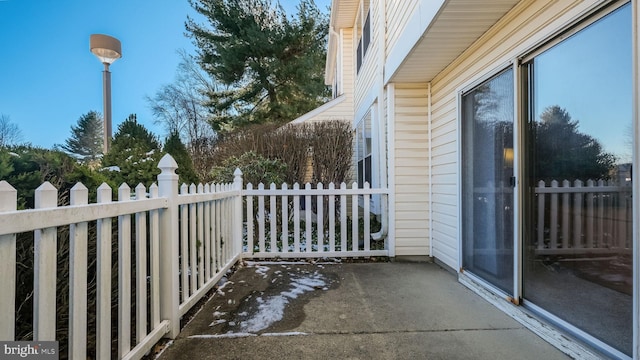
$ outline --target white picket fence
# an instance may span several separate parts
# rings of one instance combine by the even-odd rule
[[[255,258],[271,258],[276,257],[289,258],[389,256],[388,248],[372,250],[371,223],[371,197],[375,195],[388,196],[388,189],[372,189],[367,182],[362,189],[354,182],[350,188],[343,182],[337,189],[332,182],[325,189],[323,183],[318,183],[314,188],[308,182],[302,190],[297,182],[291,190],[286,183],[279,188],[273,182],[267,190],[263,184],[259,184],[257,189],[253,189],[252,184],[248,184],[244,194],[246,198],[246,236],[244,257]],[[359,208],[359,197],[362,197],[363,208]],[[363,219],[362,229],[358,220]]]
[[[569,254],[630,253],[632,246],[632,186],[621,186],[611,182],[590,180],[585,183],[578,179],[572,184],[566,180],[562,182],[562,186],[555,180],[548,185],[541,180],[535,190],[537,195],[536,234],[536,253],[552,255]]]
[[[44,183],[35,191],[35,209],[17,211],[17,191],[5,181],[0,181],[0,287],[0,341],[16,340],[16,239],[18,234],[34,233],[33,340],[45,341],[56,340],[56,288],[57,246],[60,241],[69,241],[69,319],[68,354],[70,359],[85,359],[89,350],[99,359],[140,359],[163,337],[175,338],[180,330],[180,319],[243,257],[385,256],[388,250],[370,250],[369,197],[374,194],[388,194],[386,190],[342,186],[338,189],[323,189],[321,183],[314,189],[274,189],[243,190],[241,172],[237,169],[231,184],[178,186],[177,165],[171,156],[166,155],[157,166],[162,170],[157,182],[148,189],[139,184],[132,197],[129,186],[123,184],[118,190],[118,201],[112,201],[112,189],[104,183],[97,191],[97,204],[88,204],[88,189],[78,182],[70,191],[70,205],[58,207],[58,192],[50,183]],[[96,308],[95,349],[88,349],[87,321],[88,299],[88,244],[91,240],[96,242]],[[117,319],[112,318],[112,283],[117,283]],[[266,217],[285,219],[278,226],[277,221],[270,222],[270,244],[265,243]],[[112,280],[112,251],[117,247],[117,281]],[[351,197],[352,229],[347,229],[347,197]],[[299,208],[301,198],[306,209],[317,208],[314,224],[311,212],[302,213]],[[293,247],[288,246],[288,225],[293,222]],[[58,233],[69,226],[69,239],[58,239]],[[364,231],[360,236],[357,218],[364,216]],[[365,209],[358,210],[358,196],[364,197]],[[112,339],[112,325],[118,322],[117,339]],[[258,251],[252,251],[254,235],[258,236]],[[253,231],[253,221],[245,221],[257,218],[258,232]],[[261,210],[253,214],[255,197]],[[324,221],[323,208],[328,208],[328,221]],[[95,234],[90,237],[88,229],[95,226]],[[287,206],[276,206],[278,197]],[[267,209],[263,206],[266,198],[271,206]],[[313,247],[305,240],[315,238]],[[318,231],[318,224],[329,223]],[[334,239],[338,231],[341,235],[338,242]],[[289,205],[294,206],[289,220]],[[285,242],[278,245],[278,236]]]

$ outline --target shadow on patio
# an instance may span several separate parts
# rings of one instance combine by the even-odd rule
[[[239,268],[183,329],[178,338],[165,349],[158,359],[330,359],[563,359],[567,357],[518,323],[457,282],[454,275],[431,263],[392,262],[388,263],[247,263]]]

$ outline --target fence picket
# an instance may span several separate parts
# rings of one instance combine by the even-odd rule
[[[538,218],[537,237],[537,248],[541,250],[544,249],[544,222],[545,196],[546,196],[543,192],[538,195],[538,215],[537,220]],[[541,180],[538,184],[538,188],[545,188],[545,182]]]
[[[344,252],[348,251],[347,246],[347,234],[348,230],[347,219],[347,197],[343,192],[340,196],[340,218],[341,228],[340,226],[341,232],[341,246],[340,250]],[[342,182],[340,186],[340,190],[346,190],[347,188],[346,183]]]
[[[136,341],[139,345],[147,335],[147,245],[147,217],[145,212],[135,213],[136,235],[136,325]],[[146,189],[144,185],[140,183],[135,189],[135,196],[136,200],[141,200],[146,198]]]
[[[565,249],[569,248],[570,238],[569,232],[570,226],[570,194],[566,191],[562,196],[562,247]],[[571,186],[569,180],[563,180],[563,188],[568,188]]]
[[[87,250],[88,230],[88,226],[87,222],[70,224],[69,237],[70,242],[69,249],[69,351],[69,359],[84,359],[86,355],[87,311],[87,269],[88,255]],[[70,205],[77,206],[88,204],[88,189],[82,183],[78,183],[72,187],[70,194]]]
[[[97,333],[96,337],[97,343],[97,358],[111,358],[111,252],[112,224],[112,218],[106,218],[97,220],[97,301],[96,319],[97,325]],[[105,182],[98,188],[97,199],[97,203],[111,203],[112,197],[112,190]]]
[[[585,248],[594,248],[594,199],[594,189],[588,189],[586,195],[586,211],[585,234],[585,241],[586,239]],[[594,188],[594,180],[587,180],[587,188]]]
[[[282,223],[282,252],[288,252],[289,248],[288,235],[289,237],[288,228],[289,218],[288,209],[289,211],[288,204],[288,196],[286,195],[281,196],[282,211],[282,215],[281,219]],[[285,191],[288,189],[287,183],[283,183],[281,187],[282,190]]]
[[[293,195],[294,217],[293,219],[294,223],[294,252],[298,253],[301,251],[300,244],[300,195]],[[299,185],[300,184],[296,183],[292,186],[294,190],[299,190]]]
[[[271,241],[270,250],[273,254],[278,252],[277,243],[277,209],[276,196],[274,195],[269,196],[270,208],[268,216],[270,224],[270,243]],[[275,183],[270,183],[270,188],[275,194],[276,187]]]
[[[204,241],[204,278],[206,283],[210,279],[212,275],[211,268],[211,258],[212,254],[211,243],[211,201],[203,202],[204,215],[203,213]],[[203,190],[205,194],[211,193],[210,184],[206,183]]]
[[[323,215],[324,206],[323,201],[324,195],[320,194],[317,197],[317,207],[316,205],[317,211],[316,223],[317,243],[317,252],[325,252],[324,245],[324,213]],[[324,185],[320,182],[316,185],[318,190],[322,190]]]
[[[363,237],[364,241],[364,251],[370,251],[370,194],[364,194],[363,196],[364,208],[363,212],[364,224],[364,233]],[[364,182],[364,189],[369,190],[370,186],[368,182]]]
[[[222,241],[223,251],[224,256],[223,265],[227,263],[232,256],[232,245],[230,236],[230,232],[229,221],[221,221],[220,226],[221,226],[222,238],[221,236]],[[221,214],[221,219],[229,219],[230,214],[229,211],[229,203],[228,199],[223,199],[225,200],[220,201]],[[221,187],[221,191],[227,191],[230,189],[226,185]]]
[[[223,257],[222,238],[223,235],[221,225],[221,219],[223,216],[223,214],[220,201],[216,201],[214,204],[215,221],[214,228],[214,232],[216,260],[216,272],[223,268],[224,264],[222,261]],[[218,183],[215,188],[217,193],[222,192]]]
[[[305,195],[305,208],[304,206],[305,214],[305,249],[307,253],[312,251],[313,238],[312,240],[312,216],[313,208],[311,200],[311,195]],[[306,182],[305,186],[305,190],[311,190],[311,184]]]
[[[189,253],[188,246],[189,239],[188,214],[188,204],[184,204],[179,206],[180,218],[180,251],[181,257],[180,261],[181,269],[181,298],[183,302],[186,301],[189,296],[189,289],[188,266]],[[180,194],[188,194],[189,189],[187,185],[183,183],[180,188]]]
[[[247,252],[254,253],[254,224],[253,201],[253,196],[246,196],[246,204],[247,202],[246,210],[247,214],[246,216],[247,222],[246,220],[247,244]],[[247,186],[247,190],[253,190],[253,186],[250,182]]]
[[[574,236],[573,247],[576,248],[583,248],[582,237],[582,197],[583,199],[582,193],[574,193],[574,201],[573,214],[574,218],[573,227],[573,238]],[[581,180],[574,180],[574,188],[580,188],[583,184]]]
[[[604,237],[605,226],[604,219],[604,214],[605,210],[604,203],[605,202],[603,194],[599,194],[597,198],[597,215],[598,219],[596,225],[596,231],[598,235],[597,240],[598,247],[602,247],[606,245],[606,240]],[[602,179],[598,181],[598,187],[602,187],[605,185]]]
[[[196,222],[197,218],[197,203],[189,203],[189,240],[190,238],[189,247],[189,263],[188,270],[190,286],[189,293],[190,296],[196,292],[197,288],[197,275],[198,271],[197,266],[197,226]],[[192,195],[197,193],[196,185],[192,183],[189,187],[189,194]]]
[[[197,236],[196,240],[197,248],[196,256],[197,254],[197,267],[198,289],[204,285],[204,280],[205,275],[204,264],[205,257],[204,256],[204,206],[203,202],[198,202],[196,210],[197,215],[196,216]],[[204,188],[201,182],[197,187],[197,194],[204,194]]]
[[[549,225],[551,229],[558,229],[558,194],[554,192],[550,194],[550,207],[551,211],[550,216]],[[558,248],[558,241],[557,237],[558,233],[557,231],[551,231],[550,238],[550,243],[549,248],[554,249]],[[558,182],[554,179],[551,183],[551,188],[558,188]]]
[[[615,238],[616,240],[616,248],[624,248],[626,244],[627,240],[627,213],[628,209],[625,198],[622,193],[618,193],[616,198],[616,202],[617,216],[616,215],[617,229]]]
[[[358,213],[359,209],[358,202],[358,195],[353,194],[352,197],[352,215],[351,220],[352,218],[352,251],[356,251],[359,250],[359,227],[358,218],[359,220]],[[358,184],[354,182],[352,185],[352,189],[358,189]]]
[[[334,253],[335,249],[336,240],[335,235],[335,195],[331,194],[328,199],[329,203],[328,205],[329,215],[328,213],[329,219],[329,236],[328,240],[329,244],[329,251]],[[332,192],[335,190],[335,185],[332,181],[327,188]]]
[[[159,263],[160,255],[160,236],[159,231],[160,227],[159,210],[152,210],[149,214],[149,230],[150,238],[149,242],[150,246],[149,253],[151,265],[150,267],[151,273],[150,294],[151,305],[150,303],[151,315],[151,328],[155,329],[160,322],[160,284],[159,280],[160,276],[160,267]],[[159,198],[159,187],[155,183],[150,186],[149,190],[150,198]]]
[[[130,351],[131,325],[131,214],[118,216],[118,319],[118,341],[119,357],[121,358]],[[118,202],[130,201],[131,197],[129,185],[123,183],[118,190]]]
[[[15,336],[15,305],[16,283],[16,234],[9,234],[7,235],[0,235],[0,275],[0,289],[3,289],[4,294],[0,305],[0,341],[13,341]],[[0,181],[0,217],[3,212],[15,211],[17,208],[17,190],[5,181]]]
[[[264,253],[266,248],[265,241],[265,203],[264,196],[260,195],[262,196],[258,196],[258,205],[257,214],[258,224],[258,230],[259,252]],[[258,190],[264,190],[264,184],[259,182],[258,186]]]
[[[34,294],[33,304],[34,334],[33,336],[35,341],[55,341],[56,317],[56,269],[57,229],[55,228],[39,229],[35,231],[34,244]],[[35,190],[35,208],[39,209],[57,207],[57,189],[47,181]]]

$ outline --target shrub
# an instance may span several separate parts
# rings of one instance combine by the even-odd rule
[[[250,151],[238,157],[232,156],[226,159],[220,166],[214,167],[211,173],[213,181],[217,183],[225,183],[232,182],[234,177],[233,173],[237,167],[243,172],[243,179],[245,184],[252,183],[256,188],[259,183],[263,183],[267,186],[272,183],[281,184],[284,180],[284,175],[288,166],[278,159],[268,159],[252,151]]]
[[[244,153],[252,152],[268,159],[281,161],[287,165],[284,175],[284,181],[290,184],[310,181],[327,183],[331,182],[338,183],[348,180],[352,163],[352,152],[353,131],[348,123],[337,121],[329,121],[305,124],[292,124],[281,127],[270,125],[261,125],[249,127],[231,133],[223,134],[211,150],[215,153],[216,167],[221,167],[228,158],[240,158]]]

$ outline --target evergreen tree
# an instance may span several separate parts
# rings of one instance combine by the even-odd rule
[[[300,0],[296,16],[288,17],[281,6],[273,4],[271,0],[190,0],[192,7],[207,18],[209,25],[198,24],[190,18],[185,26],[199,49],[199,60],[202,67],[219,83],[228,86],[226,90],[213,91],[208,94],[214,115],[211,121],[215,130],[226,130],[252,123],[285,123],[317,107],[328,99],[329,90],[324,84],[324,70],[328,29],[328,16],[320,11],[312,0]]]
[[[60,146],[64,151],[84,161],[93,161],[97,159],[103,148],[103,121],[101,115],[95,111],[90,111],[79,118],[76,126],[71,126],[71,136],[65,140],[65,144]]]
[[[164,147],[164,152],[170,154],[174,159],[178,165],[178,168],[176,172],[179,176],[179,182],[189,184],[193,183],[197,184],[199,180],[194,170],[191,157],[187,150],[186,146],[183,144],[177,131],[173,131],[166,140]]]
[[[565,179],[571,181],[579,179],[584,181],[588,179],[596,180],[601,179],[608,179],[616,161],[616,157],[612,154],[605,152],[598,140],[589,135],[579,132],[579,122],[572,119],[570,114],[560,106],[554,105],[545,109],[540,116],[540,121],[535,123],[535,144],[536,148],[535,155],[537,159],[535,169],[535,179],[548,181],[555,180],[561,181]]]
[[[157,176],[160,172],[157,165],[162,155],[160,144],[155,135],[148,130],[142,125],[138,123],[136,115],[132,114],[122,123],[118,126],[118,130],[114,136],[109,152],[104,155],[102,162],[103,167],[109,170],[108,174],[117,184],[126,183],[132,188],[141,183],[146,186],[150,186],[155,181]]]

